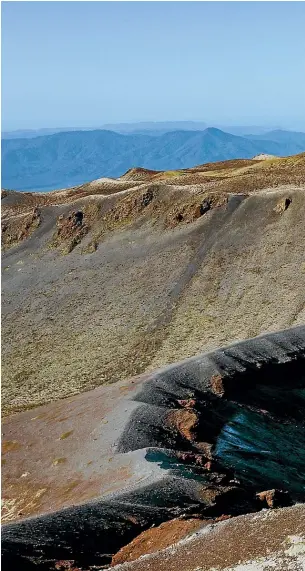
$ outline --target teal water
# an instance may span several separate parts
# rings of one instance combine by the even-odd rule
[[[175,456],[170,454],[165,451],[161,449],[152,449],[147,451],[145,458],[148,462],[154,462],[158,463],[161,468],[165,470],[170,470],[171,475],[176,476],[182,477],[186,479],[190,479],[202,482],[202,481],[206,481],[204,475],[199,473],[200,469],[196,470],[196,466],[186,464],[179,462]]]
[[[233,468],[236,475],[244,483],[252,485],[261,490],[275,488],[279,488],[289,491],[296,500],[304,498],[305,492],[305,434],[304,425],[296,424],[275,420],[262,414],[247,410],[243,410],[236,413],[230,421],[226,423],[217,439],[215,450],[215,456],[222,465],[228,468]]]

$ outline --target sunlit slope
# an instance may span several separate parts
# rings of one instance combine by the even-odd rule
[[[113,382],[233,341],[304,322],[305,260],[305,231],[304,224],[305,154],[290,157],[261,160],[238,160],[202,165],[193,169],[162,172],[133,169],[117,180],[101,179],[74,189],[41,194],[4,191],[2,201],[2,237],[4,250],[2,265],[2,378],[3,404],[6,411],[32,406],[79,392],[107,382]]]

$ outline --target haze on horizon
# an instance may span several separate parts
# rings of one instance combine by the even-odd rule
[[[105,123],[190,120],[227,125],[257,125],[305,130],[304,102],[305,98],[305,6],[303,2],[2,2],[2,130],[66,127],[99,127]]]

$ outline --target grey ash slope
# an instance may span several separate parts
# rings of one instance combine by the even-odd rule
[[[254,136],[242,137],[227,133],[215,128],[209,128],[203,131],[179,131],[169,132],[157,137],[143,134],[122,134],[104,130],[79,131],[60,133],[28,139],[3,139],[2,144],[2,187],[24,190],[63,188],[83,183],[102,176],[113,177],[121,176],[127,170],[135,166],[158,170],[167,170],[192,167],[196,164],[226,160],[233,158],[249,158],[261,153],[283,156],[299,153],[305,150],[304,135],[281,132],[282,136],[274,136],[274,140],[268,138],[268,134],[260,139]]]
[[[7,412],[43,403],[150,370],[226,343],[304,322],[304,174],[304,154],[296,157],[263,161],[231,161],[199,167],[193,170],[159,173],[138,170],[132,171],[118,181],[104,180],[70,191],[44,194],[4,193],[2,198],[3,244],[11,247],[3,253],[2,276],[2,402]],[[69,215],[79,208],[84,214],[84,226],[79,237],[77,227],[69,227]],[[60,242],[59,214],[67,225],[67,241]],[[282,208],[288,198],[289,208]]]

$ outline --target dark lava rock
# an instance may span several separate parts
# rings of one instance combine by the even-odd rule
[[[74,213],[74,216],[75,224],[79,226],[82,224],[84,215],[82,211],[78,211]]]
[[[153,190],[151,189],[149,189],[143,194],[142,199],[142,206],[145,207],[149,205],[152,201],[154,196],[153,194]]]
[[[211,205],[210,201],[206,200],[204,200],[200,206],[200,215],[204,215],[206,212],[210,210],[211,206]]]

